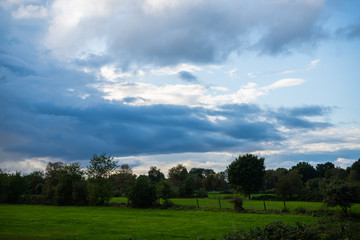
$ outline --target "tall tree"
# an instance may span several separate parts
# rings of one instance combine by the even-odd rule
[[[321,163],[316,165],[316,169],[318,177],[323,178],[325,177],[325,174],[327,170],[335,168],[335,165],[334,164],[330,162],[325,162],[327,163]]]
[[[257,156],[250,154],[245,154],[247,155],[240,156],[233,161],[227,168],[228,174],[228,180],[231,185],[235,188],[235,190],[239,191],[249,196],[249,200],[251,198],[251,194],[256,192],[263,186],[265,173],[264,158],[258,158]]]
[[[301,192],[303,185],[302,181],[302,177],[298,172],[297,170],[291,170],[286,174],[279,178],[279,181],[276,187],[276,191],[279,196],[280,194],[283,198],[287,197],[291,197],[294,194],[298,194]]]
[[[156,184],[165,179],[165,177],[163,173],[162,174],[161,170],[154,166],[151,166],[149,171],[148,172],[148,176],[150,180],[153,184]]]
[[[94,154],[90,160],[90,164],[87,169],[87,171],[89,178],[89,194],[88,192],[89,203],[93,205],[102,205],[108,203],[113,194],[113,187],[109,179],[109,177],[118,166],[116,161],[112,160],[114,158],[109,155],[108,157],[106,153],[102,153],[104,154],[98,155]]]
[[[302,180],[304,184],[310,179],[316,178],[317,176],[317,172],[313,166],[306,162],[299,162],[299,163],[291,168],[291,170],[298,170],[299,174],[302,175]]]

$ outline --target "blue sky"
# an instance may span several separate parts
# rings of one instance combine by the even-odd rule
[[[264,157],[266,168],[291,167],[301,160],[315,164],[328,161],[345,168],[360,157],[360,78],[360,2],[355,0],[231,0],[227,1],[203,0],[106,0],[102,1],[78,0],[0,0],[0,167],[9,171],[19,170],[26,172],[44,169],[48,161],[81,162],[85,168],[93,153],[109,153],[122,163],[130,163],[136,173],[145,173],[152,164],[165,171],[180,162],[187,167],[202,167],[222,171],[238,155],[252,153]]]

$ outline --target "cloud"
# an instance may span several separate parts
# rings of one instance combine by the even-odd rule
[[[179,77],[183,80],[189,82],[196,82],[197,80],[196,76],[195,76],[189,72],[185,71],[181,71],[180,73],[179,71]]]
[[[285,78],[287,79],[283,79],[279,80],[272,84],[268,86],[263,87],[264,90],[270,90],[285,87],[290,87],[299,85],[304,83],[306,81],[303,79],[296,78],[298,79],[290,78]]]
[[[231,1],[225,4],[214,0],[207,1],[203,0],[190,1],[186,0],[160,1],[154,1],[142,0],[135,2],[129,0],[125,1],[104,0],[100,2],[79,0],[70,1],[64,0],[57,0],[44,4],[40,1],[2,1],[3,8],[12,12],[15,18],[42,18],[47,30],[44,45],[57,56],[61,59],[89,61],[106,56],[112,61],[117,62],[125,69],[133,65],[141,66],[150,64],[163,66],[174,65],[185,62],[199,64],[218,63],[224,61],[232,53],[240,54],[247,51],[255,51],[272,55],[297,51],[301,47],[312,47],[326,35],[319,22],[323,8],[324,0],[308,1],[268,1],[262,0],[255,3],[249,0]]]
[[[360,36],[360,21],[357,22],[352,24],[351,24],[345,27],[337,29],[335,34],[339,37],[344,38],[350,39],[350,40],[359,38]]]

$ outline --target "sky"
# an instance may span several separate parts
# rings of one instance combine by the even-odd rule
[[[0,168],[7,171],[20,171],[24,173],[45,169],[48,162],[80,162],[85,168],[93,154],[108,153],[122,164],[129,164],[136,173],[146,173],[151,166],[156,166],[166,173],[168,169],[181,163],[188,168],[199,167],[223,171],[237,156],[249,153],[265,158],[266,169],[288,168],[303,160],[312,164],[328,162],[345,168],[360,158],[360,0],[229,0],[225,1],[205,0],[47,0],[0,0]]]

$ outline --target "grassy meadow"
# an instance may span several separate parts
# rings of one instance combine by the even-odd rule
[[[224,234],[230,232],[233,228],[233,226],[248,229],[258,226],[260,227],[275,221],[281,221],[292,224],[296,222],[308,223],[315,223],[318,219],[310,216],[287,214],[282,215],[276,214],[261,214],[235,213],[227,211],[176,210],[168,209],[164,210],[156,209],[135,209],[123,207],[87,207],[65,206],[23,205],[12,205],[0,204],[0,239],[130,239],[196,239],[200,237],[207,239],[214,237],[219,238]]]
[[[306,210],[317,210],[321,209],[325,207],[322,202],[316,202],[294,201],[285,201],[286,208],[290,210],[294,210],[298,208],[302,208]],[[254,210],[259,211],[264,210],[264,202],[261,200],[244,200],[243,207],[248,210]],[[219,200],[214,198],[198,198],[199,208],[219,208]],[[195,198],[172,198],[171,201],[176,204],[182,206],[197,207],[197,202]],[[284,205],[282,201],[273,201],[267,200],[265,202],[267,210],[280,210],[284,209]],[[229,199],[220,199],[221,208],[233,208],[233,204],[229,202]],[[127,203],[127,198],[123,197],[116,197],[111,199],[110,203]],[[353,204],[350,210],[352,212],[360,213],[360,204]],[[339,206],[334,208],[329,208],[330,210],[339,211],[341,210]]]

